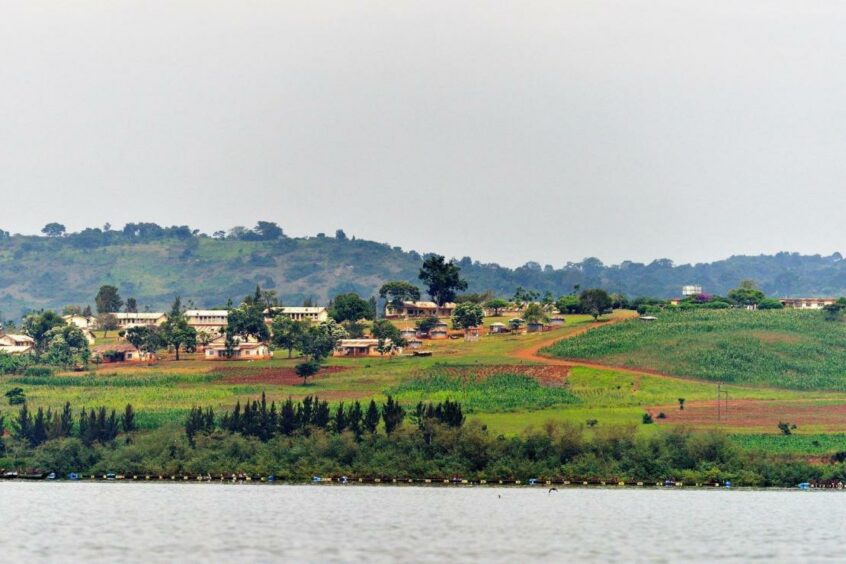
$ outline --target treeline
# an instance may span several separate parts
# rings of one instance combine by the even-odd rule
[[[36,446],[14,436],[7,438],[6,452],[0,456],[0,469],[32,469],[64,475],[68,473],[213,474],[240,472],[294,480],[309,480],[312,475],[393,478],[462,478],[470,480],[518,480],[538,479],[654,481],[670,480],[705,483],[729,480],[740,486],[791,486],[810,480],[846,479],[846,466],[834,456],[830,464],[809,463],[801,459],[740,451],[727,436],[718,432],[692,432],[683,428],[661,429],[647,436],[637,433],[635,426],[595,426],[589,429],[569,423],[549,423],[516,436],[494,435],[476,421],[456,425],[427,418],[413,424],[401,424],[391,432],[364,432],[359,440],[351,429],[336,434],[329,423],[325,429],[314,426],[286,435],[278,432],[264,441],[254,435],[224,430],[217,423],[211,431],[197,431],[190,442],[184,428],[171,426],[131,435],[131,441],[93,442],[86,444],[76,436],[50,440]]]
[[[10,427],[12,437],[25,443],[31,447],[36,447],[50,441],[73,437],[80,439],[85,445],[90,446],[96,442],[104,444],[114,441],[120,432],[129,432],[137,430],[134,411],[131,405],[127,405],[122,415],[118,416],[115,410],[110,411],[105,407],[87,410],[83,407],[76,422],[74,419],[71,404],[67,401],[61,410],[54,411],[48,407],[46,412],[41,406],[33,413],[24,401]],[[5,417],[0,413],[0,452],[2,452]]]
[[[118,248],[100,255],[98,264],[79,264],[54,256],[65,248],[90,248],[155,243],[157,248],[133,248],[134,260],[155,280],[143,289],[132,279],[118,281],[132,288],[138,300],[159,309],[176,293],[195,300],[202,307],[224,303],[227,298],[247,292],[257,282],[276,286],[287,303],[300,303],[309,297],[325,303],[330,297],[352,291],[365,296],[374,295],[382,282],[394,279],[416,282],[420,261],[427,255],[382,243],[354,239],[339,230],[334,237],[319,233],[317,237],[289,238],[274,222],[262,222],[251,228],[239,227],[206,235],[188,226],[166,226],[140,222],[117,228],[105,226],[68,234],[60,223],[45,229],[45,237],[15,236],[0,231],[0,245],[8,251],[0,261],[10,267],[0,274],[0,306],[7,312],[36,307],[58,307],[81,299],[94,287],[105,282],[125,251]],[[628,296],[653,296],[661,299],[677,296],[683,284],[699,284],[709,293],[724,295],[744,279],[756,279],[767,296],[846,295],[846,262],[839,253],[828,256],[784,253],[768,256],[737,256],[711,263],[677,265],[665,258],[643,263],[628,261],[609,266],[594,257],[550,266],[531,261],[514,269],[465,257],[456,260],[472,292],[509,296],[518,286],[556,295],[567,294],[575,287],[598,288]],[[221,246],[247,241],[258,242],[234,259],[227,253],[197,253],[201,241],[219,240]],[[148,293],[147,287],[169,289],[165,294]],[[202,275],[206,283],[199,289],[197,281]],[[15,285],[15,292],[2,291]]]
[[[264,392],[261,398],[244,404],[243,409],[239,400],[231,411],[225,411],[218,421],[212,408],[195,407],[191,409],[185,422],[185,432],[190,444],[195,446],[195,437],[201,433],[208,435],[218,429],[230,433],[236,433],[266,442],[276,436],[292,436],[296,434],[308,434],[316,429],[333,434],[351,433],[356,441],[361,441],[365,434],[375,435],[381,422],[386,434],[390,435],[401,426],[407,415],[406,409],[390,396],[380,406],[372,399],[365,408],[358,400],[346,407],[342,401],[332,411],[327,401],[311,396],[296,402],[289,398],[278,407],[274,400],[268,405]],[[434,422],[442,423],[450,427],[461,427],[465,419],[460,403],[448,400],[437,403],[418,403],[411,417],[421,429]]]

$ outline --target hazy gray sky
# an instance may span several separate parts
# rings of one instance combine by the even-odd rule
[[[347,233],[413,249],[515,265],[531,260],[556,265],[594,255],[608,262],[668,257],[680,262],[709,260],[735,254],[789,250],[826,253],[841,250],[846,221],[846,4],[833,1],[682,1],[418,2],[145,0],[135,1],[6,0],[0,17],[0,229],[34,234],[48,221],[61,220],[69,229],[142,220],[193,226],[208,231],[274,219],[294,236],[344,228]]]

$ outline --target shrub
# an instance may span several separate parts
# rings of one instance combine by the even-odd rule
[[[32,366],[25,369],[23,375],[26,377],[48,377],[53,376],[54,372],[52,368],[44,366]]]
[[[642,419],[643,424],[651,424],[654,422],[651,414],[647,412],[643,414]]]

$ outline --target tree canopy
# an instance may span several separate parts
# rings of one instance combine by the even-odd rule
[[[460,277],[461,268],[452,261],[446,262],[442,255],[432,255],[425,259],[419,273],[419,279],[426,285],[429,296],[440,306],[455,299],[457,291],[465,291],[468,287],[468,282]]]

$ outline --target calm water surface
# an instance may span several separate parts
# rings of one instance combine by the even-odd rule
[[[351,562],[468,562],[747,561],[758,560],[805,562],[846,559],[846,494],[835,492],[569,489],[550,494],[543,488],[472,488],[95,483],[6,483],[0,483],[0,561],[5,562]]]

